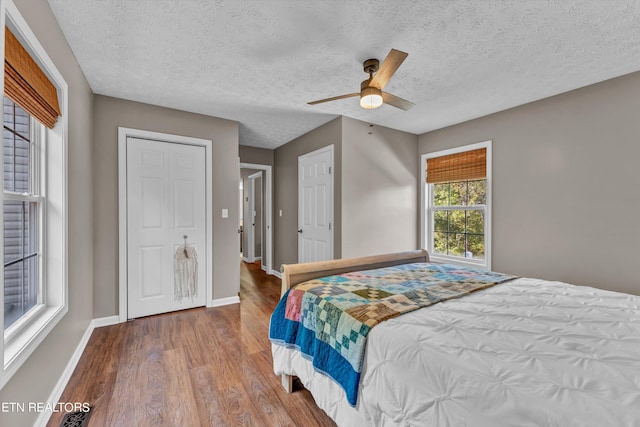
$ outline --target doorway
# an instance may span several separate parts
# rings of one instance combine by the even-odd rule
[[[274,274],[272,256],[272,166],[268,165],[245,163],[240,163],[241,213],[239,220],[239,232],[241,236],[241,255],[243,261],[252,263],[257,261],[261,262],[261,268],[269,274]]]
[[[243,190],[242,198],[241,229],[241,253],[242,257],[245,262],[253,263],[263,259],[263,246],[265,228],[263,227],[264,205],[263,193],[264,189],[263,171],[243,168],[241,171],[241,186]]]
[[[211,283],[212,271],[211,255],[212,251],[212,182],[211,141],[132,129],[119,128],[119,192],[120,308],[119,321],[134,318],[206,305],[211,293],[206,284]],[[178,263],[178,253],[184,253],[192,271],[198,271],[188,278],[189,294],[186,298],[182,291],[185,285],[176,273],[183,265]]]

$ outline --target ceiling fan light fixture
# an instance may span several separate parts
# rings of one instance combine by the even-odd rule
[[[382,97],[381,90],[375,87],[366,87],[361,90],[360,97],[360,107],[367,109],[372,109],[380,107],[383,103],[383,99]]]

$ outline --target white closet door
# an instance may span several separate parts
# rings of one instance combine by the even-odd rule
[[[128,317],[133,318],[205,305],[206,245],[206,168],[204,147],[128,137],[127,142],[127,251]],[[189,244],[194,245],[197,254],[198,266],[197,297],[178,300],[174,297],[174,258],[176,250],[183,244],[185,234]]]

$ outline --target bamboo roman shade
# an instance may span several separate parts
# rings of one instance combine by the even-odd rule
[[[43,124],[49,128],[53,128],[58,118],[61,114],[58,102],[57,91],[55,87],[9,29],[5,27],[5,48],[4,87],[5,95]]]
[[[473,150],[434,158],[427,159],[427,171],[426,182],[430,184],[448,182],[473,180],[486,178],[486,148]]]

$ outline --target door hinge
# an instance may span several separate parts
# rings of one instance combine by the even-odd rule
[[[332,168],[333,167],[329,166],[329,174],[331,174]]]
[[[329,222],[329,230],[331,230],[331,222]]]

